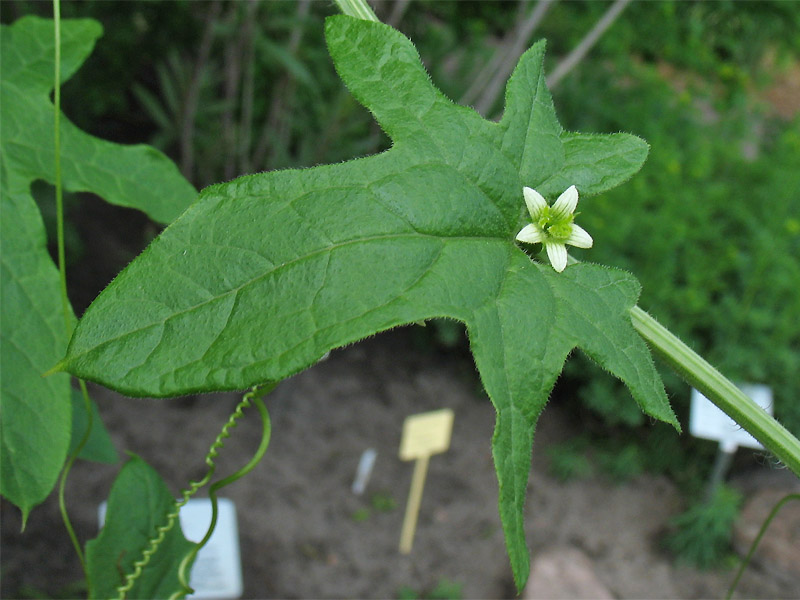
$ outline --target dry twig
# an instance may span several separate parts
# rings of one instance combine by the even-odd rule
[[[194,138],[195,120],[199,99],[200,88],[202,77],[207,65],[214,36],[214,25],[221,8],[221,0],[215,0],[210,6],[206,14],[203,34],[200,43],[191,81],[184,100],[180,130],[180,168],[183,175],[191,181],[194,168]]]
[[[527,46],[531,35],[541,22],[549,9],[558,0],[539,0],[527,18],[520,20],[517,26],[506,39],[496,53],[486,72],[490,79],[486,85],[481,85],[482,91],[479,98],[475,104],[475,108],[481,115],[486,115],[491,109],[504,89],[504,85],[516,64],[519,57]],[[470,93],[469,89],[465,96]]]

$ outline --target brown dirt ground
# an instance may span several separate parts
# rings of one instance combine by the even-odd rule
[[[222,492],[237,505],[246,598],[394,598],[402,586],[429,591],[442,578],[462,585],[463,598],[506,598],[515,595],[497,511],[497,489],[490,450],[494,413],[489,401],[478,393],[477,379],[468,357],[442,354],[415,344],[414,330],[403,328],[335,352],[325,361],[284,383],[267,399],[274,430],[266,457],[253,472]],[[591,558],[598,576],[616,598],[696,598],[723,597],[733,571],[700,572],[676,565],[659,547],[667,519],[682,510],[682,499],[672,483],[663,477],[644,476],[620,486],[595,477],[561,484],[547,473],[546,448],[571,436],[579,426],[553,401],[543,415],[537,435],[526,513],[528,538],[533,555],[555,548],[576,547]],[[98,388],[92,390],[117,447],[139,454],[160,472],[174,491],[204,473],[202,458],[238,399],[231,393],[164,401],[127,399]],[[79,578],[79,567],[60,520],[54,498],[33,511],[26,532],[20,535],[18,511],[4,502],[2,514],[2,596],[10,599],[31,588],[55,594]],[[407,415],[444,407],[453,408],[455,419],[451,450],[431,459],[414,549],[410,556],[401,556],[396,549],[413,465],[397,459],[402,423]],[[83,541],[97,534],[96,505],[106,497],[117,468],[83,462],[74,468],[67,494],[77,532]],[[247,461],[259,438],[259,424],[250,412],[221,452],[219,473],[231,472]],[[798,582],[777,580],[756,568],[750,569],[737,590],[740,598],[786,598],[797,594]],[[350,488],[360,454],[370,446],[379,452],[374,472],[364,497],[354,496]],[[392,498],[398,506],[390,511],[375,510],[370,500],[376,492]],[[360,521],[353,514],[367,507],[370,517]]]

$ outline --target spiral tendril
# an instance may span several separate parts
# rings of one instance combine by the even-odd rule
[[[140,559],[134,562],[132,571],[126,575],[124,583],[117,588],[118,600],[124,600],[177,520],[181,509],[198,490],[209,482],[216,469],[215,460],[224,444],[224,440],[228,438],[232,429],[236,426],[244,411],[254,400],[262,421],[262,437],[261,442],[255,454],[247,464],[233,474],[213,484],[209,489],[209,498],[212,504],[212,518],[208,531],[204,537],[180,563],[178,574],[181,588],[172,595],[171,599],[181,598],[194,591],[188,584],[187,571],[199,551],[209,540],[216,526],[218,507],[216,492],[223,487],[235,481],[253,469],[263,456],[269,443],[271,428],[269,416],[261,398],[275,387],[276,383],[270,383],[254,387],[244,395],[212,444],[205,458],[208,469],[204,477],[199,480],[190,482],[188,487],[182,491],[180,497],[175,503],[172,510],[165,516],[166,522],[156,529],[156,535],[148,541]]]

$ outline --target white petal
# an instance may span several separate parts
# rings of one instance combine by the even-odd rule
[[[567,190],[562,193],[554,204],[552,208],[555,218],[563,218],[567,217],[573,213],[578,203],[578,192],[576,187],[572,184]]]
[[[530,215],[534,221],[538,220],[541,213],[548,205],[544,197],[535,190],[529,187],[523,187],[523,196]]]
[[[532,224],[527,225],[517,234],[516,239],[523,242],[530,243],[539,243],[543,241],[544,237],[540,229]]]
[[[581,248],[591,248],[593,244],[593,240],[589,233],[581,227],[573,223],[571,235],[564,243]]]
[[[548,257],[554,269],[558,272],[562,272],[565,268],[567,264],[567,253],[565,245],[563,243],[553,242],[548,242],[545,244]]]

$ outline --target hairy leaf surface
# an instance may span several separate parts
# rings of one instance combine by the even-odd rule
[[[2,423],[0,433],[0,492],[23,511],[23,517],[51,491],[69,448],[72,415],[69,377],[63,374],[42,378],[43,374],[63,356],[68,340],[60,298],[58,273],[48,253],[44,225],[30,190],[32,182],[41,179],[54,184],[54,108],[49,96],[53,89],[54,58],[53,21],[27,16],[10,26],[0,25],[0,209],[2,213],[0,259],[0,327],[2,331],[0,401]],[[165,156],[146,146],[120,146],[83,134],[62,115],[61,124],[63,184],[70,191],[91,191],[116,204],[138,208],[162,223],[174,219],[194,198],[194,190]],[[103,29],[93,20],[74,20],[62,22],[61,74],[64,81],[75,72],[90,53]]]
[[[541,42],[523,55],[507,86],[505,117],[498,123],[485,121],[473,109],[455,105],[433,86],[411,42],[388,26],[336,15],[326,22],[327,40],[337,71],[355,97],[371,111],[394,144],[388,152],[342,164],[248,176],[203,190],[199,199],[105,290],[79,323],[62,367],[132,395],[168,396],[208,390],[239,389],[264,381],[279,380],[310,366],[329,350],[391,327],[434,317],[448,317],[465,322],[478,369],[498,414],[493,447],[500,488],[500,510],[516,582],[522,587],[527,577],[528,561],[522,517],[535,424],[569,352],[578,346],[626,384],[643,410],[654,417],[677,424],[647,350],[633,330],[628,312],[638,297],[638,283],[627,273],[587,263],[570,267],[562,274],[532,260],[513,242],[524,214],[523,185],[563,191],[562,182],[573,178],[583,196],[601,192],[629,178],[641,165],[647,153],[646,143],[630,135],[594,136],[565,133],[558,123],[541,68],[544,48]]]

